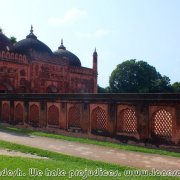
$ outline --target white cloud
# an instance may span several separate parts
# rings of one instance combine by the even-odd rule
[[[93,34],[91,33],[79,33],[80,38],[91,38]]]
[[[102,29],[98,29],[94,32],[90,33],[79,33],[79,36],[82,38],[100,38],[108,35],[109,34],[109,30],[105,29],[100,28]]]
[[[56,25],[74,24],[77,20],[81,18],[86,16],[87,14],[88,13],[84,10],[80,10],[75,8],[73,8],[71,9],[65,13],[63,17],[52,17],[48,19],[49,24]]]
[[[101,37],[105,36],[109,34],[109,31],[105,29],[98,29],[95,33],[96,38],[97,37]]]

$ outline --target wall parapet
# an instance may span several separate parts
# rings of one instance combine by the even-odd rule
[[[48,127],[60,129],[76,131],[84,133],[108,136],[116,138],[133,138],[137,140],[150,141],[160,143],[169,143],[180,144],[180,94],[0,94],[0,121],[12,124],[25,124],[30,126],[48,128]]]

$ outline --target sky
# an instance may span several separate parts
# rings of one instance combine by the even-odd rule
[[[92,68],[92,55],[96,47],[98,55],[98,84],[103,87],[109,86],[109,77],[116,66],[126,60],[133,59],[142,60],[147,62],[151,65],[155,67],[158,72],[169,77],[173,83],[180,80],[180,0],[0,0],[1,7],[0,14],[0,26],[7,37],[15,36],[18,41],[24,39],[29,33],[31,24],[33,25],[34,33],[38,39],[46,44],[54,51],[60,46],[62,37],[67,49],[77,55],[81,61],[83,67]]]

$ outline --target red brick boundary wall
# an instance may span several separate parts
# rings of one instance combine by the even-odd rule
[[[12,124],[22,124],[31,126],[44,128],[49,127],[59,129],[69,130],[77,132],[100,135],[109,136],[116,138],[133,138],[140,141],[168,142],[180,145],[180,94],[0,94],[0,122],[4,122]]]

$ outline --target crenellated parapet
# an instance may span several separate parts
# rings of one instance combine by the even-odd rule
[[[69,67],[70,72],[73,73],[80,74],[93,75],[93,70],[89,68],[81,67]]]
[[[0,58],[3,60],[11,61],[17,63],[27,64],[28,63],[26,55],[16,53],[7,51],[0,51]]]

